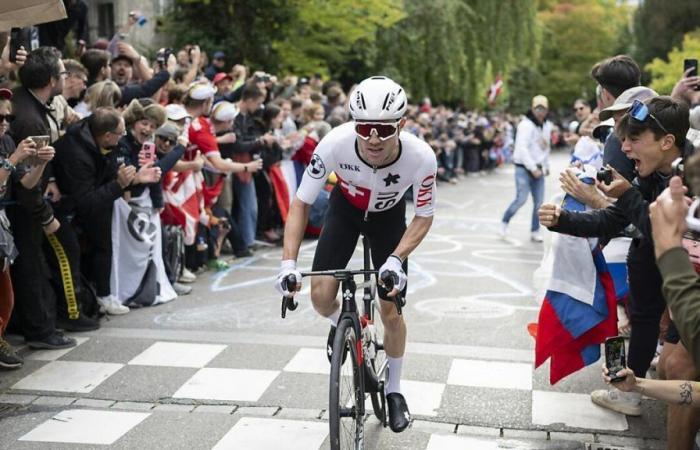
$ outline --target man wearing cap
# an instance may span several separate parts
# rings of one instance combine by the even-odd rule
[[[206,77],[211,81],[213,80],[216,74],[225,70],[226,62],[226,54],[222,51],[217,51],[213,53],[212,63],[204,69],[204,73]]]
[[[216,89],[216,93],[214,97],[214,104],[224,100],[231,101],[227,97],[232,93],[233,78],[228,74],[224,72],[220,72],[215,75],[213,79],[213,83]]]
[[[118,45],[120,53],[111,60],[111,73],[113,81],[119,85],[122,91],[121,101],[118,106],[127,105],[134,99],[150,97],[154,94],[169,81],[171,74],[174,70],[174,65],[170,60],[167,66],[167,70],[161,70],[154,74],[144,61],[144,59],[128,44],[121,42]],[[133,83],[135,69],[138,73],[139,83]]]
[[[536,242],[542,242],[542,237],[539,231],[540,226],[537,214],[538,209],[542,203],[544,194],[544,176],[548,174],[549,168],[548,158],[550,150],[552,125],[546,118],[548,111],[548,99],[542,95],[536,95],[532,100],[532,107],[519,124],[517,129],[513,160],[515,167],[516,197],[504,214],[501,223],[499,233],[502,238],[506,236],[508,223],[526,201],[529,193],[533,197],[533,210],[531,222],[531,241]]]

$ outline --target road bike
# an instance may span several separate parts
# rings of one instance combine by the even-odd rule
[[[371,278],[377,279],[377,271],[370,269],[370,250],[367,238],[363,235],[364,270],[330,270],[306,272],[301,273],[302,277],[319,276],[332,276],[341,283],[342,306],[332,347],[331,367],[329,389],[329,419],[331,450],[351,449],[360,450],[364,444],[364,423],[366,418],[365,399],[369,395],[374,414],[384,428],[387,424],[386,400],[384,392],[387,364],[383,343],[384,330],[380,316],[380,299],[376,298],[376,284]],[[389,292],[398,281],[398,275],[388,270],[380,279]],[[299,305],[293,297],[282,297],[282,318],[286,317],[286,310],[294,311]],[[359,314],[355,297],[357,289],[363,289],[363,312]],[[403,299],[399,293],[393,300],[399,314],[402,314]],[[295,286],[298,280],[291,275],[283,281],[283,286]],[[363,275],[363,283],[355,283],[354,277]]]

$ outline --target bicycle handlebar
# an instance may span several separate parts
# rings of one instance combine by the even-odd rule
[[[377,276],[377,270],[326,270],[320,271],[301,272],[302,277],[317,276],[332,276],[339,280],[343,280],[351,278],[356,275],[373,275]],[[398,274],[392,271],[385,271],[380,279],[389,293],[399,281]],[[282,296],[281,317],[286,319],[286,313],[287,309],[293,311],[297,309],[298,303],[293,296]],[[400,292],[392,298],[397,310],[398,314],[402,316],[402,306],[406,305]],[[288,290],[289,285],[296,287],[297,280],[295,275],[291,274],[282,280],[282,285],[283,289]]]

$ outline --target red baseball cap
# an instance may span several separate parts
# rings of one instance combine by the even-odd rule
[[[4,88],[0,88],[0,98],[6,100],[11,100],[13,96],[12,92],[10,89]]]
[[[227,80],[233,81],[233,78],[228,74],[224,72],[219,72],[214,76],[213,81],[214,86],[225,79],[229,79]]]

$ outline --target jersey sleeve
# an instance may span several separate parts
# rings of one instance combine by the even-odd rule
[[[434,215],[436,200],[436,184],[437,160],[433,152],[429,151],[422,159],[422,161],[416,173],[413,185],[413,193],[415,209],[415,215],[422,217],[430,217]]]
[[[336,164],[334,152],[335,144],[335,140],[331,139],[326,136],[317,146],[305,171],[301,182],[296,194],[297,198],[303,202],[310,205],[314,203],[318,195],[325,184],[328,177],[335,169]]]

